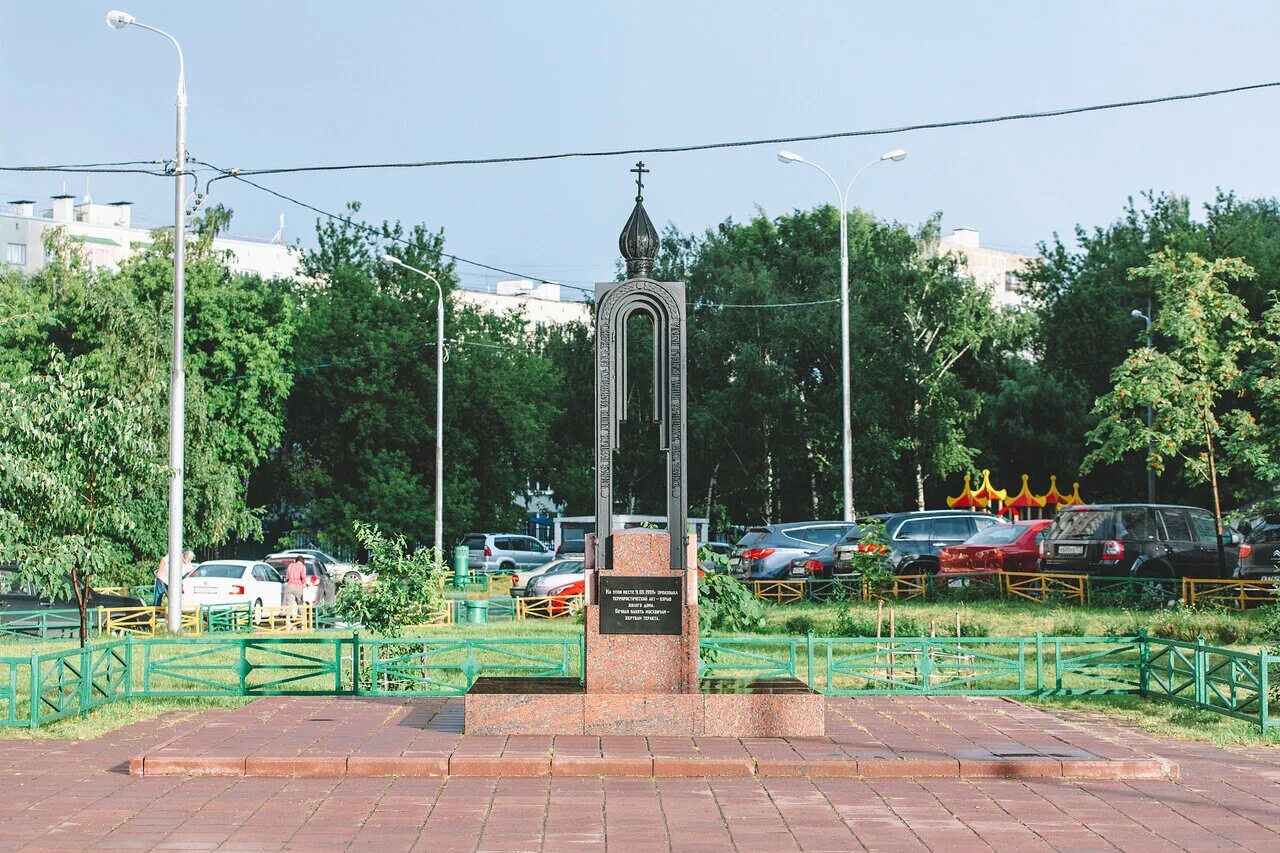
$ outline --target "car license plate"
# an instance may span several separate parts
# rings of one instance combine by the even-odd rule
[[[1060,555],[1083,555],[1084,551],[1084,546],[1078,545],[1058,545],[1055,552]]]

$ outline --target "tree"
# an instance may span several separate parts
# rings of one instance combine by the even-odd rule
[[[337,613],[344,620],[385,637],[399,636],[404,626],[430,620],[446,603],[441,582],[444,569],[443,555],[436,555],[433,549],[421,549],[410,554],[404,537],[384,534],[378,526],[355,522],[353,528],[356,539],[370,553],[372,566],[377,572],[377,580],[371,584],[343,584],[336,603]]]
[[[1184,462],[1186,476],[1210,483],[1217,529],[1220,572],[1225,576],[1225,566],[1219,472],[1228,473],[1233,449],[1246,447],[1258,437],[1257,421],[1246,408],[1223,405],[1223,399],[1237,400],[1242,389],[1241,355],[1250,347],[1254,325],[1242,300],[1229,291],[1228,280],[1252,279],[1255,270],[1237,257],[1208,261],[1195,254],[1164,251],[1153,254],[1148,265],[1130,271],[1134,279],[1149,279],[1163,307],[1151,326],[1162,342],[1158,348],[1136,347],[1112,374],[1114,388],[1098,400],[1094,410],[1101,420],[1087,437],[1097,447],[1085,460],[1084,471],[1098,462],[1114,463],[1129,453],[1152,447],[1145,463],[1158,473],[1164,471],[1165,458],[1178,457]],[[1142,412],[1148,404],[1152,410],[1153,426],[1148,430]],[[1219,445],[1230,441],[1226,455]]]
[[[127,552],[137,505],[164,482],[164,468],[156,462],[161,454],[151,435],[145,412],[158,393],[121,398],[54,352],[48,374],[33,374],[15,383],[0,382],[0,555],[18,562],[18,579],[52,598],[74,594],[79,609],[81,646],[88,636],[87,607],[93,581]]]

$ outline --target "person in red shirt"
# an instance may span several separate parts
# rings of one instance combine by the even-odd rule
[[[283,595],[283,603],[291,608],[290,615],[296,619],[299,613],[299,606],[304,602],[304,586],[306,575],[306,566],[301,556],[295,555],[293,561],[287,566],[285,574],[285,583]]]

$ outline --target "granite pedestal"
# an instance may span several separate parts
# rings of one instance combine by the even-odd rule
[[[464,729],[468,734],[597,735],[768,737],[823,736],[825,699],[797,679],[699,679],[696,550],[690,536],[688,570],[672,571],[667,532],[635,529],[613,532],[608,552],[611,567],[593,566],[593,542],[587,542],[585,649],[585,681],[574,679],[481,677],[465,697]],[[659,603],[645,594],[645,579],[657,579],[652,585],[670,587],[672,577],[679,578],[678,613],[668,591]],[[640,589],[636,595],[601,597],[604,586]],[[680,633],[645,633],[647,623],[671,631],[676,624]]]

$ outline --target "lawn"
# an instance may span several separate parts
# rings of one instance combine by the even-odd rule
[[[1191,641],[1202,635],[1209,644],[1252,651],[1268,642],[1263,611],[1194,610],[1187,608],[1149,610],[1038,605],[1030,602],[977,601],[961,603],[902,602],[892,608],[898,636],[954,636],[957,614],[969,647],[980,653],[1001,654],[1006,647],[983,642],[982,637],[1043,636],[1072,637],[1129,637],[1143,630],[1154,636]],[[1246,722],[1161,701],[1129,696],[1049,697],[1029,701],[1129,723],[1155,733],[1224,744],[1275,745],[1280,739],[1275,733],[1264,735]],[[128,724],[167,715],[155,725],[167,726],[203,709],[235,707],[252,700],[226,697],[185,697],[137,700],[105,706],[86,715],[57,721],[36,730],[0,728],[2,738],[92,738]],[[751,636],[783,643],[812,631],[816,637],[834,636],[839,629],[874,638],[878,616],[882,635],[888,636],[888,610],[860,602],[851,604],[810,604],[766,605],[767,622],[763,630]],[[568,619],[420,627],[407,632],[409,636],[449,639],[510,638],[571,640],[581,635],[581,626]],[[7,637],[0,639],[0,658],[27,658],[34,651],[43,653],[76,647],[76,641],[54,640],[41,641]],[[217,652],[202,662],[212,667],[210,677],[224,684],[231,677],[232,652]],[[818,659],[814,673],[816,685],[825,677],[825,663]],[[350,636],[345,631],[305,636],[317,639]],[[478,657],[491,661],[499,658],[484,651]]]

